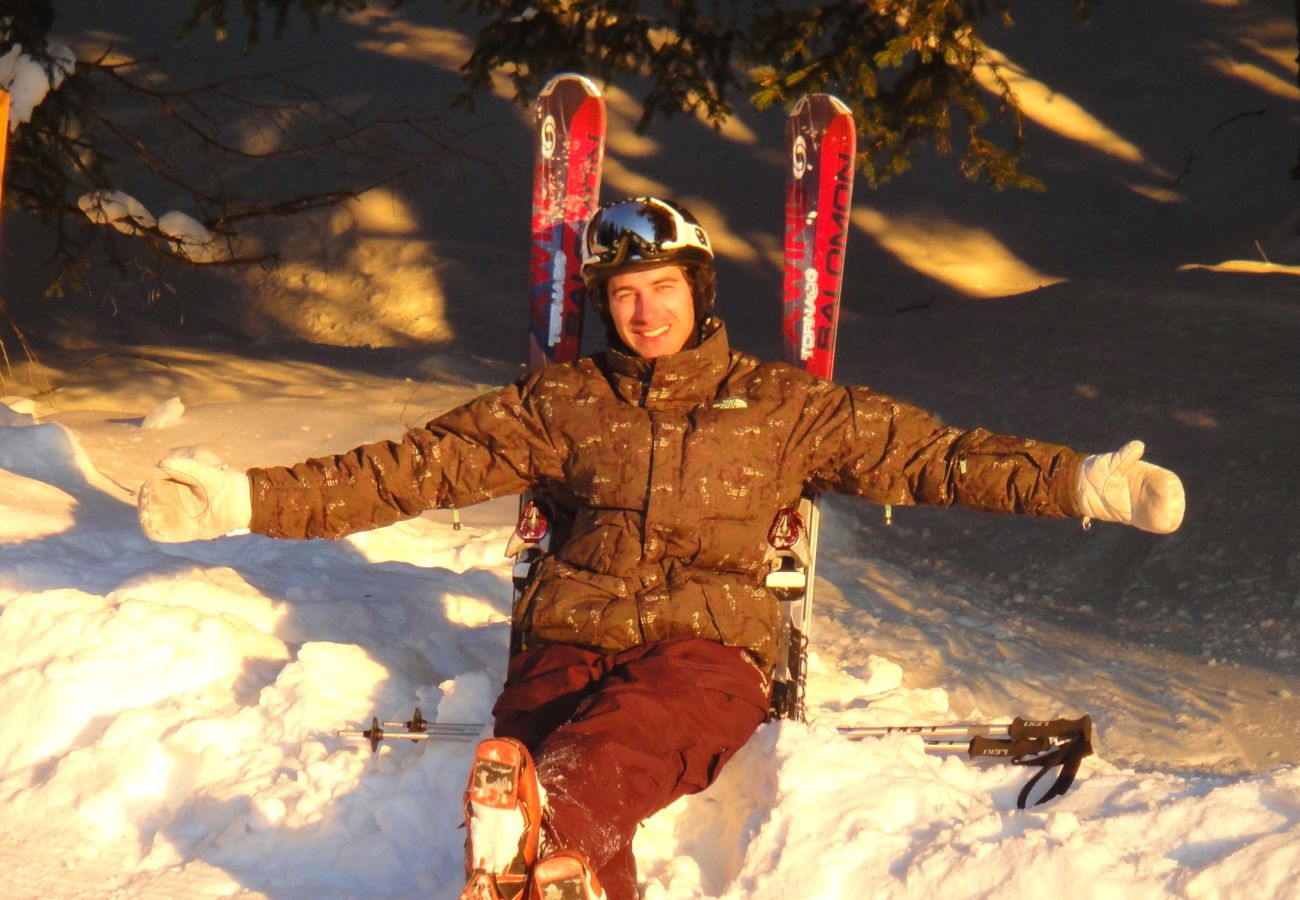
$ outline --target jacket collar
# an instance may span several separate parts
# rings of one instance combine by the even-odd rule
[[[703,326],[704,337],[696,347],[667,356],[647,359],[612,348],[606,352],[605,357],[615,390],[626,402],[653,407],[676,402],[692,405],[714,399],[721,382],[730,368],[730,347],[723,321],[711,316]]]

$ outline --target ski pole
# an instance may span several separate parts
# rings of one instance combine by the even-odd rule
[[[972,742],[979,738],[1016,743],[1024,741],[1047,740],[1066,740],[1078,733],[1084,733],[1090,741],[1092,728],[1090,716],[1086,715],[1077,719],[1029,720],[1017,716],[1009,722],[989,723],[964,723],[937,725],[841,726],[836,730],[850,739],[880,737],[897,733],[918,735],[928,742],[964,738]]]
[[[1049,768],[1060,765],[1061,771],[1053,785],[1034,805],[1043,803],[1066,792],[1076,776],[1081,759],[1093,753],[1091,716],[1085,715],[1077,719],[1029,720],[1018,717],[1007,723],[966,723],[946,725],[842,726],[837,730],[851,740],[901,733],[921,736],[928,750],[939,752],[966,752],[971,758],[986,757],[1001,759],[1015,765],[1034,766],[1040,768],[1021,791],[1017,802],[1018,808],[1024,809],[1031,791]]]
[[[365,730],[351,729],[339,730],[338,735],[344,738],[361,738],[370,741],[372,752],[376,752],[379,742],[386,738],[416,741],[429,740],[466,742],[476,740],[482,729],[483,725],[472,723],[430,723],[422,717],[421,710],[417,707],[411,720],[405,722],[393,721],[380,722],[376,716],[372,718],[371,728]]]
[[[931,725],[857,726],[842,726],[838,728],[839,733],[851,739],[881,737],[897,733],[918,735],[928,742],[932,739],[954,738],[982,736],[989,737],[1005,737],[1009,734],[1010,723],[966,724]]]

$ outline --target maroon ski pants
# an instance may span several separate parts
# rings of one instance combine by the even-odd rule
[[[681,796],[704,790],[763,720],[767,711],[769,682],[745,651],[707,640],[690,638],[642,645],[616,654],[602,654],[567,645],[549,645],[520,653],[510,662],[506,686],[494,708],[496,736],[517,738],[531,750],[547,800],[544,838],[556,848],[577,849],[586,854],[610,900],[634,900],[637,882],[632,840],[639,823]]]

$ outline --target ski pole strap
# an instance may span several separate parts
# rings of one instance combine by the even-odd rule
[[[1051,788],[1033,804],[1039,805],[1065,793],[1072,784],[1077,774],[1081,760],[1092,753],[1091,745],[1082,736],[1078,735],[1056,749],[1043,762],[1030,761],[1018,764],[1041,765],[1040,771],[1032,777],[1019,794],[1017,801],[1018,809],[1025,809],[1030,795],[1035,785],[1046,773],[1049,768],[1059,763],[1061,770]]]
[[[1008,740],[1000,740],[979,736],[972,738],[969,750],[970,757],[981,756],[999,757],[1009,760],[1012,764],[1037,767],[1041,770],[1029,780],[1018,796],[1017,807],[1024,810],[1034,788],[1050,768],[1060,765],[1061,769],[1054,784],[1033,805],[1038,805],[1064,794],[1073,783],[1083,758],[1093,753],[1091,717],[1086,715],[1078,719],[1060,719],[1045,721],[1026,720],[1018,717],[1008,726]]]

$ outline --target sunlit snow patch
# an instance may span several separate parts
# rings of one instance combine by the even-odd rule
[[[1216,264],[1197,264],[1191,263],[1180,266],[1178,271],[1208,271],[1224,273],[1263,274],[1300,275],[1300,265],[1293,265],[1254,260],[1229,260]]]
[[[64,532],[73,527],[76,521],[76,500],[64,491],[42,481],[24,477],[0,470],[0,542],[32,541]],[[7,589],[7,579],[0,578],[0,589]]]

